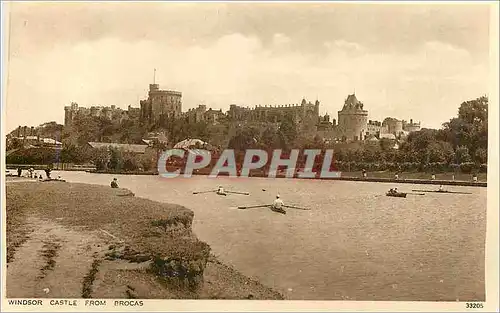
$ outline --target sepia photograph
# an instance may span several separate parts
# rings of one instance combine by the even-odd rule
[[[327,309],[375,310],[378,304],[410,303],[409,309],[427,303],[430,311],[449,309],[498,312],[498,3],[492,2],[176,2],[148,1],[73,2],[13,1],[2,3],[2,239],[2,311],[54,310],[67,311],[168,309],[168,302],[152,300],[218,300],[205,302],[195,301],[199,310],[219,309],[269,308],[275,303],[287,303],[279,308],[300,310],[320,301]]]

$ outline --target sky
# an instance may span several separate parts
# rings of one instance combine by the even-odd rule
[[[162,89],[177,90],[183,93],[183,111],[204,104],[215,109],[228,110],[230,104],[246,106],[300,103],[302,99],[321,102],[320,113],[336,118],[348,94],[355,93],[369,113],[369,119],[382,121],[386,116],[421,122],[423,127],[440,128],[442,123],[457,115],[460,103],[489,94],[489,4],[399,4],[335,3],[120,3],[49,3],[11,2],[6,117],[6,131],[14,130],[19,125],[35,126],[48,121],[64,122],[64,106],[76,101],[80,106],[115,105],[122,108],[139,107],[139,99],[145,99],[156,67],[156,81]]]

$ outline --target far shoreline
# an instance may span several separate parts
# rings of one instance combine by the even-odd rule
[[[365,177],[365,178],[358,176],[346,176],[354,173],[341,174],[341,177],[323,178],[319,177],[305,178],[295,176],[294,179],[311,180],[343,181],[369,182],[373,182],[397,184],[399,183],[406,184],[438,185],[458,186],[477,187],[487,187],[487,181],[476,181],[478,182],[464,180],[436,179],[408,178],[404,178],[405,174],[408,174],[412,176],[431,176],[427,173],[421,172],[416,172],[404,173],[405,172],[399,174],[404,177],[398,179],[386,177]],[[160,174],[153,172],[127,171],[104,171],[90,170],[85,172],[93,174],[104,174],[127,175],[136,175],[157,176]],[[264,178],[270,178],[265,175],[252,174],[247,177]],[[200,176],[208,176],[209,173],[194,172],[193,175]],[[450,176],[455,173],[440,173],[435,176],[445,175]],[[283,175],[278,174],[276,178],[288,178]],[[218,175],[221,177],[228,177],[228,175]],[[468,174],[460,174],[462,177]],[[393,173],[383,173],[391,175]],[[485,175],[479,175],[479,177],[483,176],[486,177]]]

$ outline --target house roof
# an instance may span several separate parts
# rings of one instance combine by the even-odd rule
[[[386,138],[395,140],[396,138],[394,134],[390,133],[382,133],[384,134],[380,134],[380,138],[383,139],[381,138]]]
[[[44,143],[49,144],[62,145],[62,143],[54,139],[50,138],[40,138],[40,142],[41,141]]]
[[[191,139],[189,138],[177,143],[174,147],[176,149],[180,148],[181,149],[186,149],[194,146],[197,144],[202,146],[207,144],[207,143],[199,139]]]
[[[148,145],[130,144],[108,143],[98,142],[89,142],[88,144],[93,148],[99,149],[100,148],[113,148],[123,150],[127,152],[140,153],[145,153],[147,146]]]
[[[343,107],[343,111],[344,109],[353,110],[351,109],[358,110],[363,110],[363,103],[358,100],[355,95],[356,94],[350,94],[352,95],[348,95],[347,99],[346,99]]]

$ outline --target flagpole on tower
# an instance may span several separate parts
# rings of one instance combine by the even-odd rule
[[[156,72],[156,68],[154,68],[153,84],[157,83],[155,82]]]

